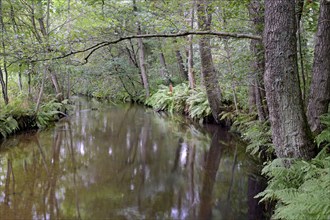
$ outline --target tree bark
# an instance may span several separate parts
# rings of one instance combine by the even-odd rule
[[[160,58],[161,69],[160,70],[160,74],[166,84],[170,84],[170,81],[167,68],[165,58],[163,52],[160,52],[159,58]]]
[[[146,98],[148,98],[150,95],[149,89],[149,85],[146,68],[145,59],[145,55],[144,46],[142,38],[140,38],[138,39],[139,53],[139,61],[141,74],[142,82],[143,86],[144,86]],[[140,35],[141,35],[141,26],[139,22],[138,21],[137,28],[137,34]],[[136,0],[133,0],[133,10],[135,14],[137,11]]]
[[[307,111],[308,121],[312,131],[316,134],[320,133],[322,129],[319,118],[324,113],[328,112],[329,103],[330,99],[330,5],[329,1],[322,0],[320,4],[320,11],[318,23],[318,29],[316,39],[316,43],[314,53],[313,72],[308,106]]]
[[[188,38],[188,57],[187,55],[188,63],[187,61],[188,67],[188,75],[189,85],[192,90],[195,86],[194,67],[193,54],[194,56],[193,49],[193,35],[189,35]],[[196,0],[192,0],[192,6],[190,12],[190,27],[193,31],[194,27],[194,25],[195,15],[194,17],[195,12]]]
[[[296,28],[295,5],[295,0],[265,0],[265,33],[264,37],[266,65],[264,79],[270,119],[271,124],[273,141],[276,153],[279,158],[296,158],[311,159],[314,155],[314,145],[312,144],[310,132],[305,114],[299,85],[297,61],[297,47]]]
[[[209,102],[213,117],[218,124],[219,122],[219,115],[221,112],[220,108],[221,104],[221,92],[217,75],[214,67],[211,50],[210,43],[210,38],[206,36],[202,36],[199,41],[200,54],[201,60],[201,71],[203,80],[205,85],[207,96]],[[210,30],[211,21],[212,17],[208,7],[208,0],[197,0],[197,7],[198,23],[200,30],[206,31]]]
[[[179,70],[180,76],[182,79],[187,80],[188,80],[188,73],[185,68],[184,65],[184,63],[180,50],[176,50],[175,52],[176,54],[177,62]]]
[[[265,62],[264,47],[261,41],[255,40],[251,40],[250,47],[252,53],[254,58],[251,64],[253,71],[249,76],[249,96],[250,112],[252,112],[256,106],[257,114],[260,121],[265,121],[267,117],[267,107],[264,103],[265,98],[263,77],[265,69]],[[251,0],[248,6],[249,14],[254,29],[254,33],[262,35],[264,30],[264,8],[263,4],[261,0]]]
[[[1,35],[1,46],[3,57],[2,59],[3,69],[1,68],[2,64],[0,67],[0,81],[3,97],[4,101],[6,105],[9,103],[8,92],[8,76],[6,58],[6,53],[5,34],[5,26],[3,18],[3,9],[2,0],[0,0],[0,17]]]

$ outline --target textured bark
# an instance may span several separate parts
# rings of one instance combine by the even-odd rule
[[[145,61],[145,53],[144,46],[142,38],[140,38],[138,39],[139,53],[139,60],[140,70],[142,81],[143,86],[144,86],[146,98],[150,96],[149,88],[149,85],[147,73]],[[137,34],[140,35],[142,31],[141,30],[141,26],[139,22],[138,21],[137,28]],[[133,10],[136,14],[137,11],[136,0],[133,0]]]
[[[211,50],[210,43],[210,38],[206,36],[202,36],[199,41],[200,54],[201,60],[201,70],[202,76],[206,89],[207,97],[209,102],[213,117],[217,123],[219,121],[219,115],[221,112],[220,108],[221,104],[221,92],[217,75],[214,67]],[[208,0],[197,0],[197,8],[198,22],[199,28],[204,31],[210,30],[211,18],[212,18],[207,6]]]
[[[265,62],[264,47],[261,41],[255,40],[251,40],[250,47],[252,53],[254,58],[251,64],[253,72],[249,77],[250,86],[249,91],[249,96],[250,112],[257,108],[258,117],[260,121],[265,121],[267,117],[267,107],[264,103],[265,98],[264,89],[263,77],[265,69]],[[252,22],[253,27],[256,34],[262,35],[264,30],[264,8],[262,0],[251,0],[248,6],[249,16]]]
[[[191,35],[189,36],[188,37],[188,63],[188,73],[189,87],[193,89],[195,86],[194,72],[193,51],[193,46],[192,42],[193,36]]]
[[[314,147],[311,140],[310,132],[305,114],[304,115],[301,93],[299,86],[297,59],[297,49],[295,7],[295,0],[280,0],[276,1],[270,0],[265,0],[265,36],[264,34],[266,66],[264,79],[270,119],[272,131],[272,136],[277,156],[281,158],[299,158],[310,159],[314,154]]]
[[[138,39],[139,51],[139,60],[141,75],[143,81],[143,85],[145,90],[146,97],[149,97],[150,94],[149,89],[149,84],[147,74],[145,60],[145,54],[144,47],[142,39]]]
[[[0,16],[1,42],[1,53],[3,54],[3,58],[1,59],[2,63],[2,65],[0,65],[0,81],[2,92],[3,98],[6,105],[9,103],[8,92],[8,74],[7,69],[6,52],[5,36],[4,36],[6,29],[5,31],[5,27],[3,15],[3,9],[2,0],[0,0]],[[1,68],[2,66],[3,68],[3,69]]]
[[[309,125],[311,126],[311,130],[317,134],[322,130],[319,118],[324,113],[328,112],[328,108],[330,99],[330,5],[327,1],[323,0],[320,5],[320,12],[318,24],[318,28],[315,48],[314,53],[313,73],[310,92],[307,114],[308,118]]]
[[[188,73],[189,86],[193,89],[195,86],[194,66],[193,55],[194,55],[193,50],[193,35],[189,35],[188,38],[188,51],[187,55]],[[192,0],[192,5],[191,9],[189,13],[190,14],[190,18],[189,25],[192,30],[194,29],[195,13],[196,0]]]
[[[167,69],[165,59],[164,54],[161,52],[159,56],[160,60],[161,67],[160,72],[160,76],[161,74],[162,78],[166,79],[167,77]]]
[[[180,50],[176,50],[175,52],[176,54],[177,62],[179,70],[180,76],[182,79],[187,80],[188,80],[188,73],[186,69],[185,68],[184,63]]]

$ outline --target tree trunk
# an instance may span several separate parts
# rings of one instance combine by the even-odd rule
[[[265,65],[264,48],[262,42],[257,40],[251,40],[250,47],[252,53],[254,58],[251,64],[253,72],[249,77],[250,88],[249,89],[249,96],[250,112],[254,110],[255,106],[257,111],[259,120],[261,121],[265,121],[267,117],[267,108],[264,102],[265,96],[264,92],[264,88],[263,77],[265,69]],[[255,34],[262,35],[264,30],[264,9],[263,4],[261,0],[251,0],[248,6],[249,14],[250,19],[251,19]]]
[[[163,52],[160,52],[159,56],[160,60],[161,67],[160,72],[161,77],[164,79],[168,78],[167,77],[167,71],[165,59]]]
[[[319,118],[324,113],[328,112],[329,103],[330,99],[330,5],[329,1],[322,0],[320,6],[320,11],[318,23],[318,28],[314,53],[313,73],[310,91],[309,101],[307,111],[308,121],[312,131],[318,134],[322,129]]]
[[[146,97],[150,97],[149,86],[147,74],[145,60],[145,54],[143,42],[141,37],[140,39],[139,37],[138,41],[139,49],[139,61],[140,65],[141,75],[142,78],[145,91]],[[139,27],[138,30],[139,28],[138,34],[141,34],[141,31]]]
[[[7,88],[3,75],[3,72],[1,66],[0,68],[0,81],[2,93],[3,98],[6,105],[7,105],[9,101],[8,97]]]
[[[193,53],[193,46],[192,41],[193,37],[194,36],[190,35],[188,37],[188,69],[188,74],[189,86],[191,89],[195,88],[194,70]]]
[[[18,80],[18,83],[20,91],[24,90],[23,89],[22,80],[22,64],[19,64]]]
[[[179,70],[180,76],[182,79],[187,80],[188,80],[188,73],[184,66],[184,63],[180,50],[176,50],[175,52],[176,54],[177,62]]]
[[[210,38],[207,36],[202,36],[199,41],[200,54],[201,60],[201,70],[202,76],[206,90],[207,96],[209,102],[213,117],[218,124],[219,122],[219,115],[221,112],[220,108],[221,104],[221,92],[219,84],[218,77],[215,70],[212,57],[210,43]],[[208,6],[208,0],[197,0],[197,7],[198,23],[200,30],[205,31],[210,30],[211,20],[212,18]]]
[[[143,86],[144,86],[146,98],[148,98],[150,95],[149,89],[149,85],[146,68],[145,59],[145,54],[143,42],[142,38],[140,38],[138,39],[139,53],[139,61],[141,74],[142,82]],[[136,0],[133,0],[133,10],[135,14],[138,10],[136,4]],[[137,28],[137,34],[140,35],[141,33],[141,26],[139,22],[138,21]]]
[[[188,63],[187,61],[188,67],[188,75],[189,85],[192,90],[195,86],[194,72],[193,51],[193,35],[189,35],[188,38]],[[192,7],[190,11],[190,27],[193,31],[194,27],[194,22],[195,18],[194,13],[195,15],[195,9],[196,1],[194,0],[192,0]]]
[[[279,158],[296,158],[311,159],[314,154],[314,147],[311,140],[311,136],[306,117],[303,110],[304,109],[299,85],[297,61],[297,46],[296,29],[295,6],[295,0],[265,0],[265,33],[264,37],[266,65],[264,80],[271,124],[273,141],[276,153]]]
[[[2,0],[0,0],[0,13],[1,39],[1,51],[3,55],[2,62],[3,65],[0,66],[0,80],[3,97],[4,101],[6,105],[9,103],[8,92],[8,76],[6,58],[6,53],[5,36],[5,29],[3,17],[3,9]],[[1,66],[3,66],[3,69],[1,69]]]

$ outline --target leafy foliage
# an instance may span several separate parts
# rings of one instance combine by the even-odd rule
[[[58,119],[58,117],[60,114],[64,114],[60,111],[62,109],[67,100],[64,100],[64,101],[60,103],[55,100],[57,99],[52,99],[52,100],[40,106],[40,110],[41,111],[37,112],[36,119],[37,126],[40,128],[44,128],[50,124],[52,122]]]
[[[322,123],[327,127],[316,137],[316,141],[319,147],[322,143],[324,143],[326,144],[325,148],[326,147],[330,146],[330,113],[329,113],[320,117],[321,123]]]
[[[268,183],[269,184],[265,191],[260,193],[255,197],[263,197],[261,201],[268,200],[278,200],[273,218],[278,219],[329,219],[330,215],[330,156],[325,151],[321,151],[320,154],[309,162],[302,160],[292,161],[291,165],[288,169],[283,163],[283,159],[276,159],[264,167],[263,171],[270,179]]]
[[[151,97],[146,100],[146,104],[152,107],[158,111],[170,111],[172,108],[173,110],[173,104],[174,98],[172,93],[170,92],[168,87],[163,85],[160,85],[158,91],[151,96]]]
[[[200,89],[202,88],[198,88],[193,91],[187,100],[187,103],[189,107],[188,109],[189,113],[189,116],[194,119],[201,119],[211,115],[211,109],[205,92]]]
[[[270,179],[266,190],[258,194],[257,197],[262,197],[261,201],[268,200],[278,200],[273,218],[276,219],[298,219],[330,219],[330,157],[328,149],[330,142],[330,118],[328,113],[327,115],[322,116],[321,120],[326,126],[322,133],[317,136],[316,139],[318,145],[325,143],[325,145],[318,155],[310,161],[298,160],[295,161],[291,159],[289,168],[283,163],[284,159],[276,159],[266,165],[262,172]]]
[[[246,149],[249,152],[253,155],[259,154],[258,155],[259,158],[264,151],[267,157],[271,155],[275,151],[272,142],[271,133],[269,121],[263,122],[255,120],[255,115],[247,114],[249,115],[241,114],[236,118],[233,127],[240,131],[242,134],[243,139],[249,142]]]
[[[16,120],[11,116],[8,117],[0,115],[0,134],[4,137],[8,137],[6,136],[12,133],[16,130],[18,129],[18,124]]]
[[[67,108],[67,100],[65,100],[60,103],[53,99],[45,104],[41,105],[39,111],[35,115],[34,109],[34,105],[31,103],[27,103],[21,99],[17,98],[10,103],[10,104],[5,106],[1,109],[0,118],[0,138],[4,136],[4,138],[18,130],[33,127],[44,128],[54,121],[58,119],[64,109]]]
[[[191,91],[188,86],[184,83],[174,86],[172,93],[167,86],[161,85],[158,91],[152,95],[148,100],[147,98],[146,104],[153,107],[154,109],[159,110],[173,112],[177,112],[184,113],[188,114],[191,118],[196,119],[202,119],[210,115],[211,115],[211,110],[207,99],[206,94],[201,88],[197,88]]]

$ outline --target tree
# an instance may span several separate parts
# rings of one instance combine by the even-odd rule
[[[252,73],[249,77],[250,77],[250,83],[249,88],[250,90],[249,97],[250,113],[255,105],[258,113],[258,117],[260,121],[265,121],[267,116],[266,111],[266,105],[264,105],[264,99],[265,99],[263,78],[265,67],[264,47],[261,41],[257,40],[251,40],[250,48],[254,58],[251,65]],[[261,0],[251,0],[248,5],[249,14],[255,34],[262,35],[264,30],[264,6]]]
[[[311,140],[310,130],[308,126],[304,110],[301,93],[299,85],[297,61],[297,48],[295,6],[295,0],[280,0],[276,1],[270,0],[265,0],[265,31],[264,35],[265,53],[265,73],[264,77],[267,101],[269,109],[269,115],[272,131],[272,136],[277,156],[281,158],[299,158],[310,159],[314,154],[314,147]]]
[[[3,98],[6,105],[7,104],[9,103],[8,92],[8,74],[7,67],[6,48],[5,37],[6,31],[5,27],[3,9],[3,5],[2,0],[0,0],[0,19],[1,39],[1,49],[3,56],[0,61],[1,61],[0,68],[0,80]]]
[[[310,91],[309,100],[307,111],[308,121],[312,131],[318,134],[322,129],[320,122],[320,116],[328,111],[329,104],[330,98],[330,2],[325,0],[320,1],[320,11],[318,23],[318,29],[316,37],[316,41],[314,53],[313,73]]]
[[[139,38],[138,40],[139,52],[139,60],[141,75],[142,81],[145,91],[146,98],[147,96],[148,98],[150,94],[149,89],[149,84],[147,74],[146,64],[145,57],[145,53],[144,46],[142,38]],[[137,33],[139,36],[142,32],[141,29],[141,25],[139,21],[137,23]],[[133,9],[134,13],[137,13],[138,9],[137,10],[136,0],[133,0]]]
[[[208,36],[202,36],[199,40],[199,44],[201,63],[201,72],[203,80],[205,85],[207,96],[212,112],[213,117],[217,123],[219,121],[219,115],[221,112],[220,105],[221,107],[221,92],[216,71],[213,62],[212,54],[211,50],[210,39]],[[211,29],[211,25],[212,15],[210,9],[209,0],[197,0],[197,7],[198,25],[200,30],[204,31],[208,31]]]

